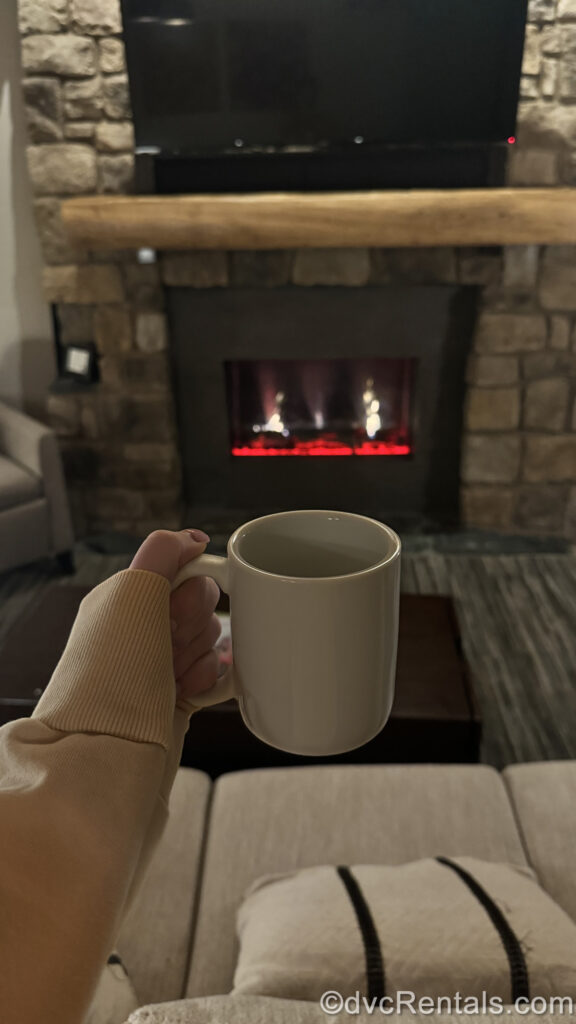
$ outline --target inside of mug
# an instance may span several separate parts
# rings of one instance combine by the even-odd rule
[[[334,512],[303,511],[266,517],[248,524],[240,530],[235,543],[236,553],[251,566],[272,574],[304,578],[340,576],[360,572],[378,564],[391,555],[395,547],[394,537],[379,524],[363,517]]]

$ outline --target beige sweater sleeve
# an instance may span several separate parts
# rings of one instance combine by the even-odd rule
[[[169,610],[169,581],[156,574],[126,569],[96,588],[84,599],[62,658],[31,719],[20,720],[0,728],[0,1020],[17,1024],[79,1024],[87,1010],[103,966],[113,946],[123,914],[165,823],[168,796],[178,764],[191,706],[175,707]]]

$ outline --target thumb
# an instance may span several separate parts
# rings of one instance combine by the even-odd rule
[[[156,530],[148,536],[138,550],[131,563],[130,569],[146,570],[163,576],[172,584],[180,568],[193,559],[202,554],[210,538],[203,531],[194,529],[186,529],[178,532],[163,530]]]

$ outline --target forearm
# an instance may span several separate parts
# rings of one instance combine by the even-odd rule
[[[0,988],[0,1019],[16,1024],[29,1024],[42,1019],[43,1024],[79,1024],[90,1001],[99,976],[115,938],[157,796],[165,758],[162,748],[106,736],[59,733],[31,719],[6,726],[0,741],[0,817],[3,839],[0,845],[0,950],[2,981]]]
[[[64,655],[32,719],[12,723],[0,730],[0,959],[2,966],[0,1017],[14,1024],[78,1024],[87,1009],[101,970],[114,941],[124,909],[149,858],[151,847],[163,828],[169,791],[178,762],[187,716],[182,710],[175,715],[167,581],[152,573],[125,572],[96,588],[83,604]]]

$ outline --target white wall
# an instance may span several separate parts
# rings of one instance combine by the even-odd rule
[[[20,86],[19,43],[17,27],[17,0],[0,0],[0,397],[14,404],[23,406],[33,413],[42,413],[45,402],[46,389],[54,375],[53,351],[49,310],[42,297],[40,285],[41,255],[33,219],[31,190],[27,178],[25,152],[26,141],[24,112]]]

